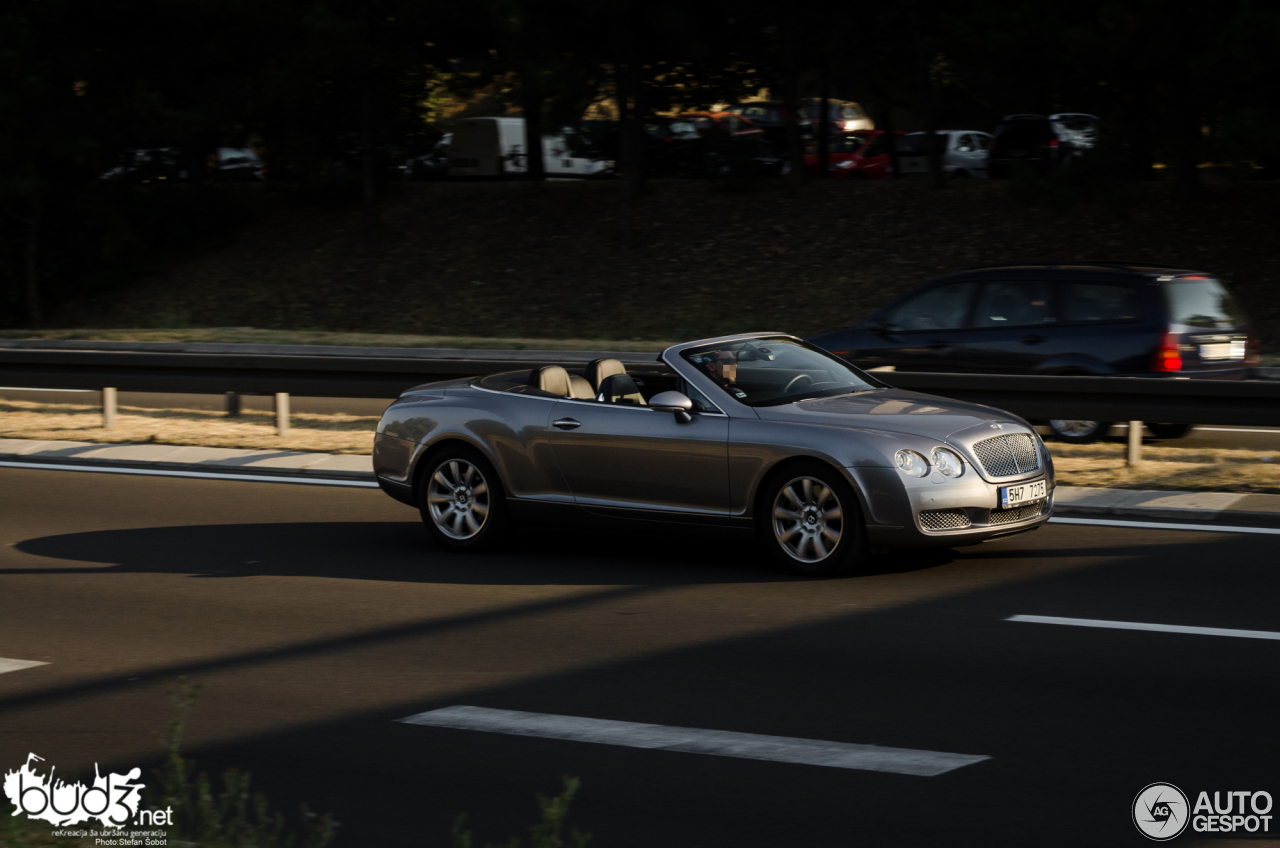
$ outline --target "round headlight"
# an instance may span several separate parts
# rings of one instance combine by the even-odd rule
[[[913,477],[922,477],[929,473],[928,463],[924,456],[914,451],[904,449],[898,451],[895,455],[895,462],[900,470]]]
[[[931,453],[932,463],[935,469],[947,477],[960,477],[964,469],[962,460],[957,454],[948,449],[939,447],[933,449]]]

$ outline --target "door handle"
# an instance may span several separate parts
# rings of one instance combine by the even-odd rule
[[[581,426],[580,422],[571,418],[563,418],[553,422],[551,426],[564,430],[572,430]]]

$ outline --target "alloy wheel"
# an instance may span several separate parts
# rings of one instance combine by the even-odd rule
[[[838,546],[843,532],[844,522],[842,506],[834,491],[819,479],[805,476],[794,479],[781,488],[774,501],[772,519],[775,537],[782,549],[795,560],[805,563],[818,563],[828,558]]]
[[[442,463],[431,476],[427,494],[430,517],[437,528],[450,539],[465,540],[476,536],[483,528],[490,509],[490,494],[487,482],[479,469],[466,459],[454,458]]]

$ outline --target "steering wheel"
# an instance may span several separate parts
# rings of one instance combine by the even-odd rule
[[[813,380],[809,374],[799,374],[790,380],[783,389],[783,394],[789,394],[797,385],[801,381],[807,381],[808,386],[813,384]]]

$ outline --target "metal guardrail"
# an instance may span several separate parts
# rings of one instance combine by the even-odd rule
[[[104,390],[104,417],[114,416],[114,391],[275,394],[281,431],[287,429],[288,395],[393,399],[405,389],[425,382],[555,364],[573,368],[597,357],[614,357],[635,366],[667,371],[655,354],[600,351],[517,351],[445,350],[266,345],[0,341],[0,386]],[[1181,424],[1280,425],[1280,381],[1262,380],[1239,381],[1168,378],[991,375],[900,372],[875,372],[876,377],[893,386],[997,407],[1034,420],[1061,418],[1112,421],[1144,421]]]

